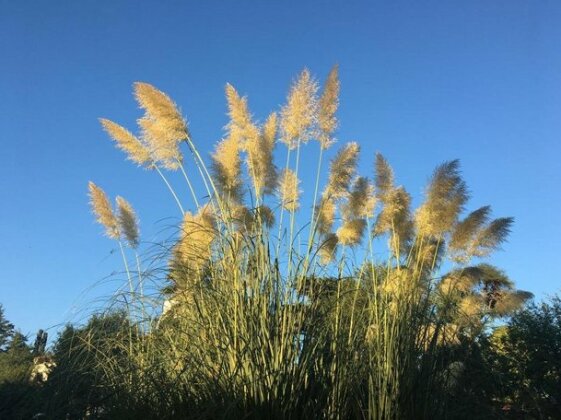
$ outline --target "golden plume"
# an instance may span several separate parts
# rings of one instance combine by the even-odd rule
[[[93,212],[96,217],[96,221],[105,227],[105,235],[113,239],[120,239],[120,234],[118,221],[115,215],[105,192],[99,187],[90,181],[88,185],[90,201],[90,203]]]
[[[506,239],[511,229],[512,224],[514,223],[514,219],[511,217],[506,217],[504,218],[499,218],[492,221],[484,228],[480,230],[474,241],[474,246],[475,248],[474,255],[481,257],[489,255],[492,251],[496,250]]]
[[[249,129],[245,145],[245,149],[247,152],[247,159],[248,171],[253,180],[256,196],[260,197],[263,193],[268,194],[272,193],[277,183],[277,169],[274,163],[274,158],[273,153],[275,144],[276,126],[276,114],[272,113],[260,131],[255,128],[252,124]]]
[[[459,161],[455,160],[441,165],[435,170],[428,188],[425,202],[420,206],[415,215],[415,219],[417,230],[420,235],[431,236],[437,236],[449,231],[455,224],[468,198],[467,190],[466,186],[459,173]]]
[[[281,205],[287,210],[291,212],[296,211],[299,207],[299,198],[300,194],[299,185],[300,182],[297,177],[295,172],[290,169],[285,169],[281,174],[278,185],[278,195],[281,201]]]
[[[234,125],[238,127],[243,131],[251,122],[251,116],[249,110],[248,111],[247,98],[245,97],[240,97],[238,93],[235,89],[231,84],[227,84],[225,89],[226,93],[226,97],[228,106],[228,115],[230,119],[229,125]]]
[[[139,119],[138,123],[142,130],[142,138],[147,144],[154,159],[168,169],[173,170],[178,168],[182,160],[182,156],[179,146],[180,142],[189,138],[189,135],[186,123],[175,104],[167,95],[148,83],[136,82],[134,86],[136,100],[145,111],[145,116]]]
[[[117,218],[120,230],[131,247],[136,248],[139,243],[139,235],[138,220],[133,208],[129,202],[122,197],[118,196],[116,197],[117,209]]]
[[[345,197],[348,193],[350,182],[356,171],[356,167],[360,148],[356,142],[350,142],[340,149],[334,159],[331,161],[328,182],[326,189],[326,194],[335,199]]]
[[[393,171],[391,167],[387,161],[380,153],[376,153],[375,162],[375,179],[376,193],[379,200],[385,205],[387,195],[394,189],[394,178]]]
[[[344,220],[342,225],[337,231],[337,235],[339,243],[349,246],[355,246],[360,244],[366,225],[366,221],[363,219],[352,219],[348,220]]]
[[[287,100],[287,104],[281,109],[281,120],[280,124],[282,132],[281,141],[291,149],[295,148],[298,140],[305,142],[308,141],[311,135],[311,130],[317,118],[317,100],[316,96],[318,88],[317,82],[312,77],[308,70],[304,69],[297,80],[293,84],[291,88]]]
[[[358,177],[354,182],[346,203],[342,207],[342,211],[343,217],[347,219],[360,218],[367,218],[372,216],[376,205],[376,198],[373,185],[370,183],[366,177]]]
[[[242,191],[240,147],[240,139],[239,132],[230,132],[229,136],[222,140],[216,147],[215,151],[212,156],[213,164],[213,171],[216,184],[226,199],[235,203],[239,203],[242,198]]]
[[[234,209],[232,218],[242,231],[253,232],[259,230],[263,227],[271,228],[274,225],[275,219],[274,213],[271,208],[265,205],[261,205],[254,209],[250,209],[243,205],[239,205]]]
[[[202,269],[210,259],[212,253],[211,246],[216,235],[215,220],[210,207],[208,206],[202,206],[194,216],[191,212],[186,212],[184,216],[182,225],[181,236],[176,249],[182,263],[193,269],[198,270]]]
[[[99,120],[104,129],[107,133],[116,143],[118,148],[125,152],[128,159],[141,166],[151,161],[150,152],[148,149],[139,139],[126,129],[118,124],[104,118],[100,118]]]
[[[317,211],[317,230],[321,235],[325,235],[331,232],[334,223],[336,210],[336,204],[334,199],[330,197],[323,195],[323,196],[318,206],[316,207]]]
[[[484,206],[472,212],[463,220],[456,224],[451,236],[449,244],[449,249],[454,259],[458,261],[466,262],[472,257],[476,247],[474,241],[479,233],[483,225],[487,223],[491,209],[490,206]]]
[[[339,102],[339,97],[340,85],[338,75],[338,67],[336,64],[332,69],[329,74],[322,94],[319,100],[318,113],[318,126],[319,130],[318,139],[322,149],[326,149],[335,142],[333,134],[337,127],[338,123],[335,114],[338,108]]]
[[[374,234],[378,235],[389,232],[399,240],[399,251],[404,252],[411,240],[413,235],[413,223],[410,210],[411,196],[401,187],[391,189],[389,192],[384,193],[383,207],[380,213],[378,214],[374,228]]]
[[[333,233],[328,233],[324,238],[321,243],[319,248],[318,253],[322,262],[326,264],[332,261],[335,257],[338,244],[338,239],[337,235]]]

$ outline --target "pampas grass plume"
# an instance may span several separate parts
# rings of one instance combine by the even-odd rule
[[[296,141],[299,140],[305,142],[310,139],[311,134],[310,130],[315,123],[317,111],[317,100],[316,96],[318,88],[317,82],[312,77],[308,70],[304,69],[296,81],[291,88],[287,100],[287,104],[281,109],[281,120],[280,124],[282,132],[282,142],[286,144],[290,149],[296,147]]]
[[[333,134],[337,127],[338,123],[337,119],[335,115],[339,105],[339,96],[340,86],[338,74],[338,67],[336,64],[332,69],[329,74],[322,94],[319,100],[318,113],[318,126],[319,130],[318,139],[322,149],[326,149],[334,143]]]
[[[341,148],[335,157],[331,162],[328,183],[326,191],[332,198],[341,198],[347,196],[350,182],[356,171],[356,167],[359,153],[359,145],[355,142],[351,142]]]
[[[120,230],[131,247],[136,248],[139,243],[139,230],[137,217],[131,204],[122,197],[118,196],[116,197],[117,209],[117,218]]]
[[[119,226],[117,218],[114,213],[106,194],[102,189],[92,182],[90,181],[88,185],[90,201],[90,203],[93,212],[96,217],[96,221],[105,227],[105,234],[110,238],[118,240],[120,236]]]
[[[279,180],[278,189],[278,193],[282,206],[287,210],[291,212],[295,212],[299,207],[299,199],[300,193],[299,186],[300,182],[297,177],[296,173],[290,169],[285,169],[282,173]]]
[[[135,136],[125,128],[114,122],[100,117],[100,122],[103,128],[116,143],[118,148],[125,152],[127,154],[127,158],[140,166],[144,165],[151,160],[150,157],[150,152],[146,146]]]

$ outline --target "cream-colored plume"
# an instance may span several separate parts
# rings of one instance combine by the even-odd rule
[[[338,123],[337,119],[335,115],[339,105],[339,96],[340,86],[338,74],[338,67],[336,64],[329,73],[324,89],[319,101],[318,112],[318,126],[319,130],[318,139],[323,150],[326,149],[335,142],[333,134],[337,127]]]
[[[106,194],[102,189],[90,181],[88,185],[90,201],[90,204],[93,212],[96,217],[96,221],[105,227],[105,235],[111,238],[118,240],[120,236],[119,226],[117,218],[114,213]]]
[[[179,167],[183,157],[179,147],[180,142],[189,138],[189,134],[187,129],[187,125],[174,102],[164,93],[147,83],[138,82],[134,84],[135,96],[139,104],[145,111],[145,115],[137,121],[142,131],[142,138],[148,146],[154,159],[168,169],[174,170]]]
[[[295,172],[290,169],[285,169],[281,174],[279,179],[278,190],[278,195],[280,199],[282,207],[287,210],[291,212],[296,211],[299,207],[299,203],[300,191],[299,186],[300,182],[297,177]]]
[[[145,165],[151,161],[149,149],[135,136],[125,128],[107,119],[101,118],[100,121],[104,129],[112,139],[116,142],[118,148],[125,152],[128,159],[141,166]]]
[[[126,200],[123,197],[117,196],[116,200],[117,206],[117,217],[120,230],[131,247],[136,248],[139,243],[139,236],[138,219],[131,204]]]
[[[318,88],[317,82],[312,77],[309,71],[305,68],[291,88],[287,100],[287,104],[281,109],[281,141],[291,149],[295,148],[298,140],[305,142],[309,140],[311,136],[311,130],[315,123],[317,118],[317,100],[316,96]]]

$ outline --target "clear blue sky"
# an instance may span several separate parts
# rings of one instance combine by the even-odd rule
[[[92,179],[112,195],[123,194],[139,211],[146,240],[151,240],[165,224],[160,218],[178,213],[156,176],[127,163],[101,130],[96,118],[106,116],[132,128],[139,113],[130,93],[133,81],[148,81],[171,95],[183,110],[201,150],[206,154],[220,137],[226,120],[223,87],[228,81],[249,97],[252,110],[260,120],[283,103],[290,80],[305,66],[323,80],[333,63],[339,63],[342,86],[339,141],[357,140],[362,146],[361,170],[371,175],[374,151],[381,151],[393,165],[398,179],[419,202],[424,185],[433,168],[443,161],[460,157],[464,176],[472,192],[471,209],[490,203],[496,216],[513,216],[517,219],[510,240],[492,261],[506,270],[519,286],[540,296],[557,291],[561,284],[556,265],[561,249],[561,167],[561,3],[557,1],[363,1],[56,1],[0,0],[0,156],[0,233],[0,300],[9,319],[27,333],[79,318],[83,310],[110,292],[108,286],[92,286],[122,266],[112,242],[102,237],[89,212],[86,193],[87,180]]]

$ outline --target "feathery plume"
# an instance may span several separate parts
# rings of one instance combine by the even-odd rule
[[[474,245],[476,248],[474,255],[481,257],[489,255],[493,251],[497,249],[506,239],[511,230],[511,227],[514,222],[513,217],[508,217],[504,218],[499,218],[494,220],[486,227],[480,231],[475,240]]]
[[[277,169],[274,163],[273,153],[275,144],[276,120],[276,114],[272,114],[265,123],[260,132],[255,128],[252,135],[248,136],[245,145],[245,149],[247,152],[247,159],[248,171],[253,180],[256,196],[260,197],[263,193],[268,194],[272,193],[277,183]]]
[[[354,182],[346,203],[342,207],[342,214],[345,219],[362,218],[372,217],[376,203],[376,199],[373,185],[364,177],[358,177]]]
[[[466,186],[459,173],[459,160],[454,160],[441,165],[435,170],[428,188],[425,201],[417,211],[415,215],[415,220],[417,229],[420,235],[433,236],[441,235],[450,230],[454,225],[468,198],[467,190]]]
[[[420,264],[416,267],[422,272],[427,272],[432,271],[440,265],[445,249],[445,244],[443,240],[434,237],[430,237],[422,241],[414,241],[412,254],[416,256],[416,260]]]
[[[405,250],[411,240],[413,233],[413,223],[411,218],[410,207],[411,197],[402,187],[394,188],[384,195],[384,206],[378,216],[374,228],[374,234],[379,235],[388,232],[392,232],[399,239],[400,247],[400,251]]]
[[[120,230],[129,244],[131,248],[136,248],[139,243],[139,235],[138,220],[133,208],[129,202],[122,197],[118,196],[116,197],[117,209],[117,218]]]
[[[377,196],[380,201],[385,204],[386,198],[391,192],[394,188],[394,178],[393,171],[386,159],[379,153],[376,153],[375,164],[375,183]]]
[[[107,119],[101,118],[99,120],[104,130],[105,130],[112,140],[116,141],[117,147],[126,153],[128,159],[134,162],[140,166],[143,166],[151,160],[148,148],[135,136],[125,128]]]
[[[212,157],[213,163],[213,171],[216,183],[222,194],[229,200],[235,203],[240,202],[242,198],[240,144],[240,137],[231,132],[230,135],[224,139],[218,144]]]
[[[474,249],[474,239],[481,229],[484,224],[487,223],[491,209],[490,206],[484,206],[472,212],[463,220],[456,225],[452,233],[449,245],[449,249],[455,260],[465,262],[472,256]]]
[[[134,87],[135,97],[141,108],[145,110],[147,116],[152,119],[157,120],[166,120],[169,127],[184,135],[178,140],[183,140],[189,137],[186,123],[178,109],[176,104],[172,101],[170,97],[150,84],[142,82],[135,82]]]
[[[278,121],[277,114],[274,112],[269,115],[269,116],[263,126],[262,135],[266,143],[270,149],[273,149],[275,144],[278,124],[277,119]]]
[[[334,198],[323,196],[319,204],[316,208],[317,214],[317,230],[320,235],[325,235],[331,232],[335,220],[336,204]]]
[[[330,262],[334,259],[336,252],[338,244],[338,239],[337,235],[333,233],[328,233],[324,238],[319,248],[318,253],[322,262],[322,263],[326,264]]]
[[[350,182],[355,173],[359,151],[359,145],[355,142],[350,142],[341,149],[340,149],[335,157],[331,162],[328,183],[326,188],[327,194],[334,198],[341,198],[347,196]]]
[[[468,322],[475,318],[479,318],[483,308],[483,303],[480,296],[472,295],[468,295],[461,300],[459,304],[459,312],[462,317]]]
[[[466,293],[471,290],[474,284],[474,279],[468,274],[464,273],[464,270],[459,270],[450,273],[445,277],[442,280],[439,284],[440,292],[444,295],[451,295],[457,293]]]
[[[297,177],[295,172],[290,169],[285,169],[281,174],[279,181],[278,188],[278,193],[282,206],[287,210],[291,212],[295,212],[299,207],[299,200],[300,192],[299,187],[300,181]]]
[[[511,314],[515,311],[521,308],[528,300],[533,298],[533,294],[529,292],[520,290],[516,290],[505,294],[498,300],[493,309],[494,313],[500,316],[505,316]]]
[[[216,234],[214,217],[209,206],[200,207],[198,211],[194,216],[190,211],[185,213],[182,225],[181,237],[177,245],[177,252],[182,262],[192,269],[199,270],[207,263],[211,255],[211,246]]]
[[[155,120],[145,116],[137,120],[137,122],[141,129],[141,135],[143,140],[148,146],[151,154],[155,160],[168,170],[174,170],[178,169],[183,158],[179,146],[180,136],[168,127],[166,120]]]
[[[317,83],[312,77],[308,70],[304,69],[296,81],[291,88],[287,100],[287,104],[281,109],[281,120],[280,124],[282,132],[281,141],[287,145],[291,149],[295,148],[298,140],[305,142],[309,140],[311,134],[310,130],[314,124],[317,117],[317,100],[316,96],[318,88]]]
[[[338,75],[338,67],[336,64],[329,73],[321,98],[320,96],[318,111],[318,122],[319,130],[318,139],[322,149],[326,149],[335,142],[333,134],[337,127],[338,123],[335,114],[338,108],[339,102],[339,95],[340,85]]]
[[[251,116],[248,108],[247,101],[247,97],[240,97],[238,93],[235,89],[231,84],[227,84],[225,88],[228,107],[228,115],[230,119],[230,125],[234,125],[243,131],[250,124],[252,124],[251,120]]]
[[[136,82],[134,86],[136,100],[145,111],[145,116],[139,119],[138,123],[142,130],[142,138],[149,147],[151,153],[155,160],[162,164],[167,169],[174,170],[178,168],[182,160],[182,156],[179,146],[180,142],[189,138],[186,122],[181,115],[175,104],[167,95],[148,83]]]
[[[259,229],[263,226],[267,228],[271,228],[274,225],[275,219],[274,213],[271,208],[265,205],[261,205],[253,209],[250,209],[240,204],[234,211],[233,219],[240,228],[245,231],[252,232]]]
[[[90,203],[93,212],[96,217],[96,221],[105,227],[105,234],[110,238],[119,240],[120,236],[118,221],[115,215],[105,192],[99,187],[90,181],[88,185],[89,191]]]
[[[353,246],[360,244],[366,225],[366,221],[363,219],[353,219],[349,220],[344,220],[342,226],[337,230],[337,234],[338,240],[342,245]]]

